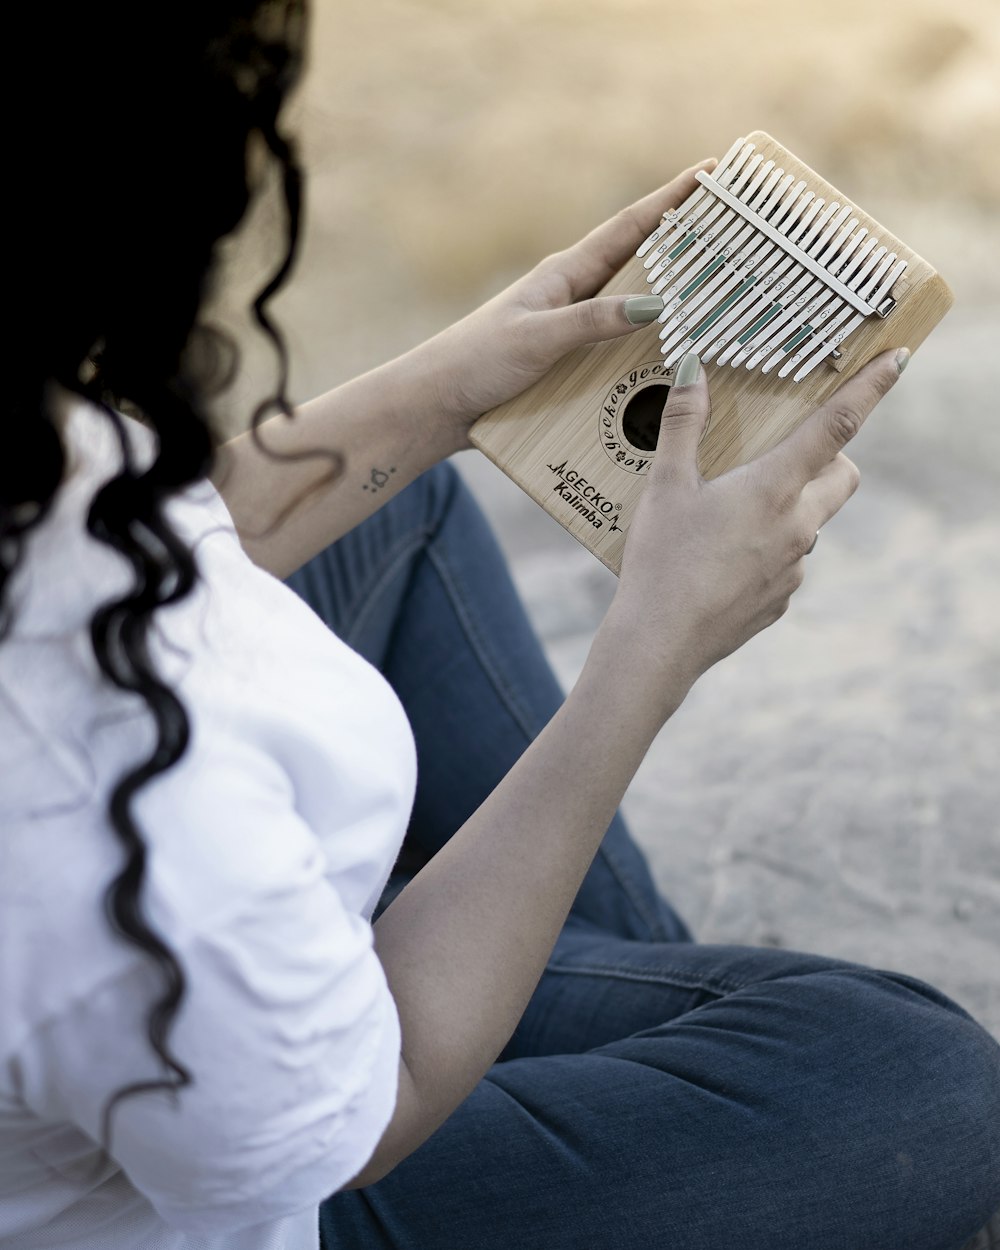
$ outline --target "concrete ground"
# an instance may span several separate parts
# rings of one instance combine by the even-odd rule
[[[707,674],[655,742],[626,799],[625,811],[661,886],[704,942],[766,944],[825,953],[923,977],[955,997],[1000,1038],[1000,429],[998,404],[983,408],[985,372],[996,382],[1000,320],[984,321],[982,311],[951,315],[853,445],[864,480],[855,498],[822,532],[805,581],[785,618]],[[476,452],[457,460],[497,528],[528,608],[563,683],[573,682],[616,583],[613,575]]]

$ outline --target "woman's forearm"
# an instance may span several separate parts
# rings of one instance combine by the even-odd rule
[[[255,563],[283,579],[363,520],[419,475],[462,445],[454,431],[438,419],[435,377],[417,349],[300,406],[291,419],[279,414],[260,424],[260,442],[284,459],[260,451],[249,431],[220,446],[211,478],[233,517],[242,546]],[[331,460],[331,452],[340,458],[339,466]]]
[[[392,1122],[354,1186],[377,1180],[424,1141],[474,1088],[513,1032],[547,961],[574,898],[618,804],[653,738],[702,672],[781,616],[803,575],[804,558],[818,530],[854,492],[858,474],[841,450],[900,372],[896,353],[885,353],[859,372],[779,447],[747,468],[705,481],[697,471],[698,446],[709,415],[708,389],[696,356],[686,358],[666,405],[653,466],[631,524],[618,592],[595,640],[582,676],[564,705],[494,792],[383,914],[375,926],[376,946],[399,1011],[403,1039],[399,1094]]]
[[[645,680],[641,667],[618,646],[619,634],[612,616],[599,633],[583,675],[559,712],[485,803],[390,906],[375,924],[376,947],[399,1012],[404,1040],[396,1114],[374,1155],[351,1187],[368,1184],[382,1176],[433,1132],[472,1090],[509,1039],[539,979],[584,876],[630,780],[666,716],[682,701],[692,680],[679,662],[672,690]]]

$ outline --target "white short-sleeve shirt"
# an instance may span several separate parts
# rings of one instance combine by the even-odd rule
[[[192,737],[181,763],[140,790],[134,812],[148,848],[145,913],[183,966],[188,989],[169,1043],[194,1080],[178,1094],[143,1093],[122,1101],[113,1118],[112,1158],[98,1148],[104,1104],[122,1086],[163,1076],[146,1037],[146,1019],[162,984],[152,960],[111,931],[102,898],[125,858],[107,815],[108,795],[125,769],[146,758],[153,740],[150,714],[138,697],[116,690],[98,671],[87,634],[93,609],[129,588],[132,578],[122,558],[85,533],[86,511],[96,487],[115,472],[121,454],[104,414],[80,405],[66,425],[76,466],[38,530],[8,591],[15,621],[0,653],[0,1243],[11,1250],[302,1250],[318,1245],[317,1205],[365,1166],[394,1110],[400,1050],[399,1020],[373,945],[370,917],[399,850],[415,791],[415,750],[406,716],[388,684],[286,587],[248,561],[218,493],[204,482],[169,505],[174,523],[194,547],[202,579],[191,597],[158,613],[153,661],[187,708]],[[149,434],[130,423],[131,439],[148,454]]]

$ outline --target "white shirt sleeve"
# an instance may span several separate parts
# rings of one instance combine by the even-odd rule
[[[188,990],[169,1044],[194,1081],[178,1093],[141,1093],[121,1101],[112,1118],[112,1155],[167,1223],[184,1230],[207,1233],[234,1230],[315,1206],[361,1171],[391,1118],[396,1098],[400,1047],[399,1021],[366,921],[346,911],[326,877],[322,850],[290,809],[255,811],[269,838],[295,848],[277,879],[265,884],[256,873],[227,914],[217,913],[202,931],[190,930],[173,947],[185,971]],[[72,1122],[98,1141],[106,1099],[124,1085],[161,1075],[146,1036],[146,1019],[160,982],[150,958],[138,955],[127,970],[82,991],[71,1008],[35,1030],[21,1048],[20,1069],[24,1102],[41,1117]]]

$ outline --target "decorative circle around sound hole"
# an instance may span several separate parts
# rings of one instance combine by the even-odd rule
[[[643,474],[648,473],[656,443],[660,415],[673,379],[674,370],[666,368],[662,360],[640,365],[618,379],[605,396],[599,416],[599,438],[606,454],[617,467],[628,473]]]

